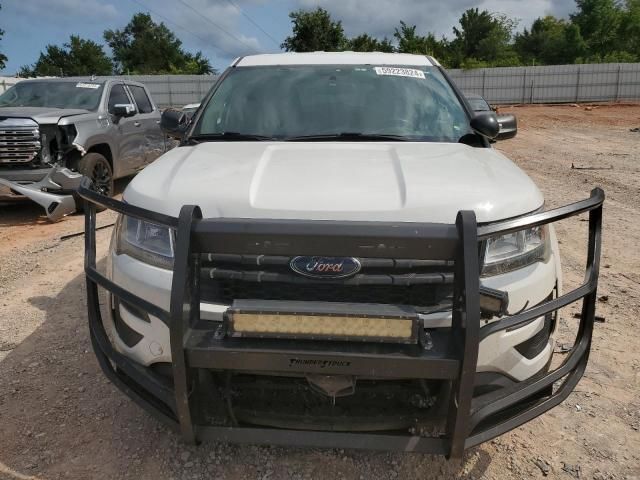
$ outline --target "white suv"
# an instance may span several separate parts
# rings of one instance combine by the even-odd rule
[[[96,353],[108,375],[142,404],[181,431],[186,439],[209,438],[243,441],[428,451],[459,457],[463,449],[509,430],[559,403],[571,391],[588,354],[597,279],[602,192],[595,189],[590,200],[545,213],[543,196],[528,175],[490,145],[500,135],[494,112],[473,113],[466,100],[433,57],[400,54],[316,52],[249,56],[236,60],[220,77],[193,118],[168,110],[161,119],[166,132],[181,139],[181,144],[144,169],[126,188],[123,203],[104,199],[84,185],[79,192],[89,201],[121,212],[108,258],[107,278],[95,271],[93,235],[87,235],[90,325]],[[590,271],[582,290],[562,296],[560,257],[552,221],[591,210]],[[557,309],[579,299],[585,304],[577,346],[584,336],[587,349],[576,351],[566,371],[547,373],[553,351]],[[109,290],[108,312],[101,317],[95,292],[98,284]],[[564,390],[553,390],[553,382],[567,375],[573,379]],[[88,230],[95,226],[95,212],[87,203]]]

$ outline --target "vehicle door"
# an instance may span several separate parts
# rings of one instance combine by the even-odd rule
[[[160,156],[165,150],[165,137],[160,127],[160,113],[151,100],[146,90],[143,86],[131,84],[126,84],[137,106],[138,116],[144,130],[144,138],[143,147],[145,155],[145,164],[148,164]]]
[[[108,110],[112,120],[116,134],[114,140],[117,146],[117,154],[114,158],[114,170],[118,177],[129,175],[136,172],[145,162],[143,145],[144,141],[144,133],[142,124],[136,111],[134,115],[128,117],[124,116],[117,116],[115,113],[115,106],[125,104],[136,106],[122,83],[115,83],[111,85],[108,100]]]

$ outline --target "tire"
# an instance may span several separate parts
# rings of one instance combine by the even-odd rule
[[[85,155],[77,161],[75,170],[92,180],[92,188],[97,192],[103,195],[110,197],[114,196],[114,185],[113,172],[110,164],[104,156],[98,153],[90,152]],[[83,212],[83,201],[79,196],[74,196],[76,201],[76,208],[78,212]],[[105,208],[97,207],[97,211],[101,211]]]

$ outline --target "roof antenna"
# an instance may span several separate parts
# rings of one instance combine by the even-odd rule
[[[96,75],[94,74],[96,73],[92,74],[90,79],[91,81],[95,81],[96,79]]]

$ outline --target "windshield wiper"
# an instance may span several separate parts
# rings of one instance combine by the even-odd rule
[[[284,138],[287,141],[363,141],[410,141],[411,139],[405,136],[389,134],[371,134],[355,132],[343,132],[341,133],[297,136]]]
[[[225,131],[227,132],[200,134],[191,136],[187,139],[187,143],[197,143],[215,141],[268,141],[277,140],[273,137],[261,135]]]

